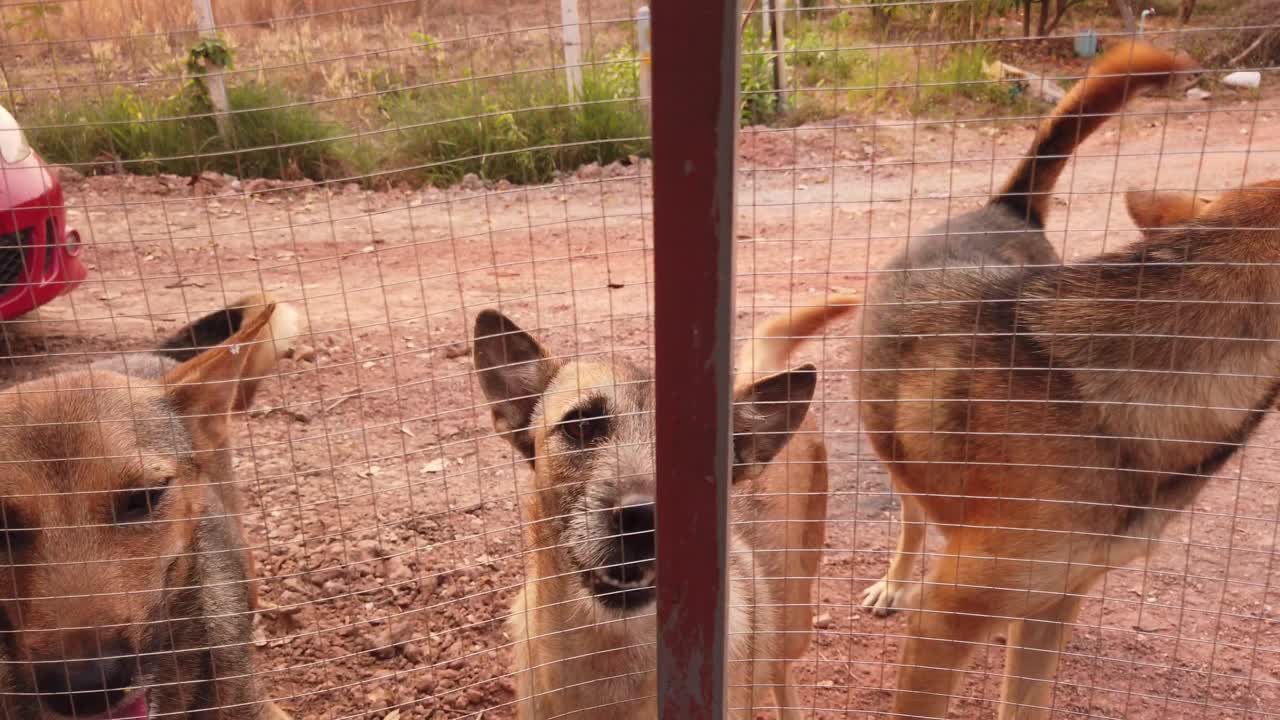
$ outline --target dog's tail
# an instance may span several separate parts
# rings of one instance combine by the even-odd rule
[[[827,297],[822,304],[793,308],[788,312],[769,317],[756,326],[751,339],[739,353],[736,364],[738,375],[736,386],[751,381],[753,375],[766,374],[788,370],[790,357],[797,347],[812,337],[818,335],[828,323],[850,312],[862,303],[856,295],[835,294]]]
[[[1043,228],[1050,193],[1075,148],[1125,104],[1133,91],[1149,86],[1162,85],[1170,80],[1176,72],[1192,70],[1196,66],[1187,55],[1177,55],[1142,42],[1125,42],[1109,50],[1092,65],[1086,76],[1071,89],[1041,126],[1027,156],[1019,164],[992,202],[1003,206]]]
[[[251,403],[259,381],[273,371],[278,361],[292,350],[299,332],[299,315],[293,307],[264,294],[250,294],[223,308],[208,314],[184,326],[162,342],[157,352],[178,362],[185,362],[205,351],[223,344],[244,327],[250,327],[265,314],[269,313],[269,317],[250,341],[240,383],[241,389],[236,404],[236,411],[245,410]]]

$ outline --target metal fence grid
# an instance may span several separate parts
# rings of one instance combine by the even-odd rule
[[[1132,101],[1078,148],[1048,200],[1046,235],[1060,262],[939,269],[927,318],[950,317],[945,293],[967,282],[996,287],[983,302],[1036,300],[1021,282],[1051,265],[1082,266],[1141,237],[1126,210],[1126,190],[1186,190],[1212,197],[1280,176],[1271,85],[1280,49],[1274,2],[1161,4],[937,0],[885,3],[746,2],[705,9],[655,2],[652,104],[646,8],[631,0],[457,2],[416,0],[4,1],[0,6],[0,98],[59,180],[67,215],[41,234],[22,235],[56,195],[0,210],[5,302],[48,286],[59,232],[78,230],[86,278],[78,288],[4,324],[0,510],[9,555],[0,603],[0,705],[11,718],[181,716],[200,703],[248,718],[268,699],[295,718],[652,717],[707,717],[721,702],[742,717],[934,716],[903,702],[907,638],[948,628],[954,642],[927,644],[929,664],[964,654],[947,717],[1048,717],[1039,694],[1001,707],[1008,646],[1030,638],[984,620],[992,605],[877,617],[863,597],[884,574],[905,526],[925,536],[903,584],[925,594],[1001,597],[1063,567],[1105,567],[1097,582],[1066,591],[1079,608],[1046,695],[1054,717],[1272,718],[1280,714],[1280,496],[1271,410],[1273,283],[1212,297],[1169,291],[1156,315],[1256,307],[1249,320],[1174,344],[1166,366],[1140,359],[1171,340],[1139,323],[1075,332],[1074,337],[1133,340],[1124,359],[1099,356],[1058,371],[1155,377],[1149,396],[1062,401],[1157,408],[1153,424],[1106,432],[1043,423],[947,426],[941,419],[976,377],[1024,372],[1020,356],[991,367],[955,355],[884,368],[867,364],[881,319],[903,300],[877,295],[891,257],[945,220],[984,205],[1022,156],[1055,101],[1080,83],[1093,55],[1134,36],[1192,56],[1200,68]],[[216,509],[221,484],[204,475],[189,481],[199,509],[144,491],[175,453],[91,452],[31,419],[57,397],[115,398],[102,375],[78,392],[70,372],[157,346],[193,320],[264,293],[298,315],[248,410],[230,417],[230,467],[243,512]],[[1027,521],[1026,507],[1072,506],[1075,519],[1115,515],[1122,504],[1020,494],[1022,478],[1053,476],[1062,488],[1122,462],[1093,448],[1059,468],[1025,446],[1114,439],[1161,439],[1171,458],[1196,441],[1242,445],[1226,463],[1189,472],[1209,479],[1127,558],[1084,554],[1103,534],[1087,523],[1020,534],[1018,547],[948,547],[943,536]],[[182,575],[193,559],[238,557],[234,541],[171,545],[201,513],[216,528],[239,516],[253,558],[256,611],[240,593],[250,578]],[[961,465],[918,454],[920,436],[943,445],[965,432],[1018,446]],[[938,412],[885,456],[883,427],[866,419],[873,402]],[[937,484],[914,495],[962,514],[904,518],[887,460]],[[184,641],[195,658],[248,648],[252,666],[158,669]],[[1235,288],[1275,267],[1265,231],[1256,256],[1227,261],[1220,287]],[[193,414],[173,406],[159,413],[99,409],[98,431]],[[1265,415],[1256,428],[1225,436],[1186,417],[1206,406],[1231,420]],[[716,593],[713,498],[724,490],[726,596]],[[789,316],[792,329],[830,300],[830,320],[762,342],[763,320]],[[666,585],[652,605],[654,494],[672,524],[658,529]],[[889,399],[866,395],[875,374],[936,380]],[[976,347],[993,332],[981,311],[943,333]],[[5,154],[0,197],[18,197],[34,176]],[[719,608],[727,628],[720,660],[694,646]],[[1191,271],[1211,265],[1178,254],[1107,262]],[[741,36],[736,82],[710,38],[729,27]],[[1007,484],[976,498],[961,482],[981,466]],[[680,458],[675,442],[720,437],[722,454]],[[724,396],[726,359],[739,357],[732,412],[706,404]],[[703,198],[732,196],[733,217],[696,214]],[[715,125],[740,114],[735,158]],[[534,424],[536,474],[526,460],[521,424]],[[654,394],[689,409],[655,421]],[[38,426],[60,438],[51,447],[23,445]],[[1002,566],[991,575],[945,574],[964,564]],[[139,526],[122,525],[124,513],[162,513]],[[1098,272],[1096,302],[1118,300]],[[1238,338],[1267,349],[1237,360]],[[190,642],[178,626],[210,634]]]

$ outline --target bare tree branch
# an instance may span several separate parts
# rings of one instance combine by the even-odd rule
[[[1263,32],[1248,46],[1242,51],[1227,62],[1228,66],[1233,66],[1243,61],[1266,41],[1276,35],[1277,29],[1274,28]]]
[[[1136,33],[1138,28],[1135,16],[1128,0],[1109,0],[1114,10],[1119,14],[1126,32],[1131,33]]]
[[[1056,13],[1049,25],[1041,35],[1046,35],[1052,33],[1058,27],[1065,16],[1068,10],[1072,7],[1083,4],[1086,0],[1057,0]],[[1126,0],[1116,0],[1123,3]]]

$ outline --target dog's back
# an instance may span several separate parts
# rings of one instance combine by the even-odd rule
[[[1073,86],[1041,125],[1026,155],[986,205],[948,220],[921,235],[913,236],[901,252],[879,268],[883,270],[1039,265],[1058,263],[1059,257],[1044,235],[1049,200],[1055,185],[1076,147],[1124,105],[1132,93],[1144,87],[1167,82],[1171,73],[1192,67],[1189,60],[1141,43],[1124,43],[1109,51],[1091,66],[1087,76]],[[908,291],[933,282],[920,282],[903,287]],[[895,286],[900,275],[891,274],[886,279]]]
[[[1192,67],[1189,60],[1141,43],[1124,43],[1100,58],[1043,122],[1027,154],[989,203],[910,239],[905,248],[878,269],[870,281],[863,315],[867,337],[863,344],[862,411],[876,449],[883,458],[892,458],[896,452],[892,435],[901,399],[957,398],[965,396],[970,379],[955,378],[942,382],[925,368],[971,368],[973,358],[1004,357],[1003,367],[1041,366],[1048,362],[1013,337],[1021,283],[1038,269],[1059,264],[1060,258],[1043,233],[1050,194],[1075,148],[1124,105],[1132,91],[1167,82],[1172,73]]]

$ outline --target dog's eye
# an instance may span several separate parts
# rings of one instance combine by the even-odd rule
[[[117,502],[115,517],[115,523],[128,523],[146,520],[159,505],[172,482],[173,477],[167,477],[161,485],[122,493]]]
[[[596,401],[576,408],[565,414],[558,425],[558,429],[576,446],[586,448],[605,438],[609,433],[611,428],[608,410],[603,401]]]

